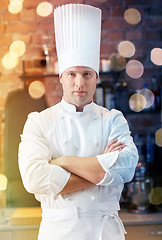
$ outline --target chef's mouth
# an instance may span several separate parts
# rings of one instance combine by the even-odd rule
[[[75,91],[72,93],[79,95],[83,95],[87,92],[83,91]]]

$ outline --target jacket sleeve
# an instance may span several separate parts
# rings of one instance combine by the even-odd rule
[[[24,186],[28,192],[35,194],[40,194],[54,196],[60,192],[64,187],[68,181],[70,176],[69,172],[58,166],[54,165],[50,165],[49,162],[52,158],[52,154],[45,139],[43,135],[43,122],[41,117],[38,112],[34,112],[29,114],[23,130],[23,134],[21,136],[21,141],[19,145],[19,150],[18,157],[19,167],[22,179]]]
[[[116,110],[112,110],[111,114],[110,125],[110,134],[108,138],[108,142],[112,141],[113,139],[117,139],[122,142],[126,144],[126,147],[121,150],[123,151],[116,151],[104,154],[98,155],[97,158],[99,162],[105,171],[106,173],[104,177],[97,185],[101,185],[105,186],[110,185],[117,185],[125,183],[131,181],[134,175],[136,166],[137,166],[138,160],[138,154],[137,149],[130,134],[129,128],[126,120],[121,112]]]

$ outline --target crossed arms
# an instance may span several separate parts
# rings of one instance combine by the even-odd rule
[[[111,131],[106,139],[110,141],[104,152],[97,156],[86,158],[64,156],[53,160],[53,154],[49,147],[49,145],[44,136],[42,129],[46,130],[43,119],[38,112],[32,113],[29,115],[24,128],[19,147],[19,167],[24,186],[28,192],[39,195],[54,196],[61,193],[62,194],[70,193],[93,186],[95,184],[103,186],[109,186],[107,185],[116,186],[131,181],[133,177],[138,160],[138,155],[137,150],[130,135],[129,129],[126,121],[120,112],[114,110],[114,112],[109,123]],[[126,145],[123,144],[124,141]]]
[[[71,193],[77,191],[88,188],[89,187],[100,182],[104,177],[105,173],[105,171],[100,164],[97,158],[98,157],[82,157],[64,156],[56,159],[52,159],[50,162],[51,165],[57,165],[72,173],[71,174],[70,177],[67,183],[63,189],[60,193],[63,194]],[[121,151],[125,146],[126,145],[116,139],[107,144],[104,153],[112,152],[117,151]]]

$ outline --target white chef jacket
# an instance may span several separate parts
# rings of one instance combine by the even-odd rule
[[[103,212],[110,213],[111,211],[116,214],[119,209],[119,202],[124,183],[131,181],[133,177],[138,160],[138,153],[131,136],[127,122],[120,111],[114,109],[110,111],[102,106],[98,106],[93,102],[85,106],[83,112],[76,112],[75,106],[67,103],[63,98],[61,102],[39,113],[37,112],[30,113],[25,124],[19,147],[19,166],[24,186],[28,192],[35,194],[36,199],[40,201],[46,219],[48,210],[49,209],[57,215],[55,210],[70,209],[71,214],[75,210],[83,211],[80,215],[84,215],[85,210],[95,212]],[[103,179],[97,184],[84,190],[64,195],[59,194],[68,181],[71,173],[58,166],[48,164],[52,158],[57,158],[62,156],[66,156],[89,157],[96,156],[106,173]],[[103,153],[109,141],[117,138],[120,141],[125,143],[126,147],[121,151],[116,151],[104,154]],[[106,216],[102,214],[102,219]],[[74,238],[68,238],[71,240]],[[66,239],[60,238],[57,239]]]

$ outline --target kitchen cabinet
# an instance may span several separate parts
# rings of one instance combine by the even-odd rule
[[[0,231],[0,239],[3,240],[12,240],[12,231]]]
[[[13,230],[11,231],[0,231],[0,239],[3,240],[37,240],[38,232],[38,230]]]
[[[16,230],[18,231],[13,231],[12,234],[12,240],[37,240],[38,234],[38,230]]]
[[[135,240],[139,239],[140,240],[162,240],[162,225],[138,225],[134,226],[133,225],[129,226],[126,226],[125,228],[127,232],[127,235],[125,236],[126,240]],[[36,229],[34,230],[20,230],[4,231],[0,231],[0,239],[3,240],[37,240],[38,234],[38,228],[36,231]]]
[[[31,211],[33,209],[26,208],[27,209],[17,209],[7,208],[0,211],[0,240],[37,240],[39,228],[39,226],[41,219],[41,213],[40,208],[34,208],[32,213]],[[140,214],[136,214],[130,213],[124,210],[119,211],[119,215],[124,224],[126,230],[128,234],[126,236],[126,240],[162,240],[162,213]],[[17,216],[17,217],[13,222],[13,216]],[[20,215],[21,210],[22,210],[22,215]],[[15,215],[15,211],[18,214],[18,215]],[[160,235],[155,235],[158,233]],[[34,221],[33,223],[33,219],[35,219]],[[18,222],[19,219],[19,224]]]
[[[138,240],[136,239],[143,240],[162,240],[162,225],[158,224],[160,225],[146,225],[126,226],[125,228],[127,232],[126,239],[127,240]]]

